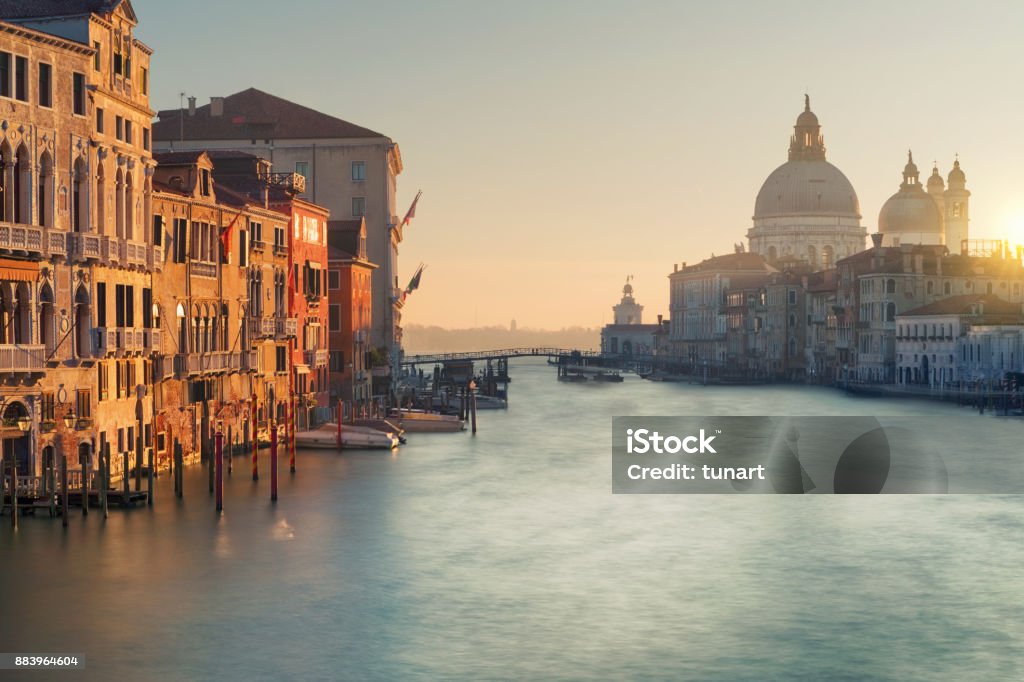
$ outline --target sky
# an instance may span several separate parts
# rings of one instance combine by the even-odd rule
[[[958,153],[971,193],[971,237],[1024,242],[1024,127],[1019,125],[1024,96],[1019,28],[1024,24],[1024,2],[685,2],[580,0],[500,2],[468,0],[405,2],[132,0],[141,22],[136,36],[154,48],[151,105],[155,110],[179,107],[179,93],[196,96],[201,104],[252,86],[385,134],[400,143],[405,169],[399,177],[399,216],[420,188],[424,194],[400,251],[399,277],[404,284],[421,261],[427,265],[420,289],[407,299],[402,323],[452,327],[502,325],[552,329],[607,324],[629,274],[647,321],[668,310],[668,276],[674,263],[695,262],[745,241],[758,188],[771,171],[786,160],[789,138],[806,91],[821,122],[830,161],[844,172],[858,192],[865,227],[874,233],[881,204],[898,189],[908,147],[926,179],[934,159],[945,177]]]

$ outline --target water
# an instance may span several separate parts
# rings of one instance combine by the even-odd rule
[[[72,515],[66,533],[56,519],[24,517],[17,535],[0,523],[0,651],[85,653],[88,668],[75,679],[247,680],[270,679],[406,680],[553,679],[796,680],[1019,680],[1024,653],[1024,628],[1021,624],[1024,505],[1014,496],[883,496],[879,497],[614,495],[610,494],[610,417],[625,414],[840,414],[891,413],[958,419],[981,433],[996,421],[943,403],[851,399],[833,390],[783,387],[720,388],[644,382],[632,377],[617,385],[560,385],[547,365],[514,364],[511,410],[481,412],[479,434],[415,434],[397,454],[299,452],[297,476],[282,472],[279,503],[271,506],[265,457],[261,482],[253,484],[243,457],[226,483],[226,512],[217,519],[202,468],[187,470],[185,500],[173,500],[170,477],[159,479],[155,508]],[[54,679],[53,673],[22,673],[16,679]]]

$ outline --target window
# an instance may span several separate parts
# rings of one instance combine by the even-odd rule
[[[95,51],[94,58],[94,71],[101,71],[101,44],[97,41],[93,41],[93,47]]]
[[[144,128],[142,132],[143,146],[143,150],[150,151],[151,144],[150,139],[150,128]]]
[[[153,317],[152,313],[153,309],[152,300],[152,290],[148,288],[142,288],[142,305],[143,329],[149,329],[153,328]]]
[[[336,332],[341,332],[341,306],[338,304],[331,304],[329,307],[329,331]]]
[[[276,372],[287,372],[287,348],[283,346],[276,346]]]
[[[176,218],[174,221],[174,232],[173,236],[174,244],[174,262],[179,263],[185,263],[187,260],[188,247],[187,240],[187,220],[183,218]]]
[[[96,310],[97,314],[97,327],[102,328],[106,328],[106,284],[102,282],[98,282],[96,285],[97,297],[97,306]]]
[[[248,253],[247,230],[240,230],[239,235],[239,267],[246,267],[248,264]]]
[[[296,162],[295,167],[295,172],[300,175],[307,179],[308,179],[309,175],[309,163],[303,161],[301,162]]]
[[[12,54],[5,52],[0,52],[0,97],[11,97],[11,66]]]
[[[101,108],[96,108],[96,129],[97,133],[104,134],[104,110]]]
[[[357,182],[365,181],[365,161],[353,161],[351,165],[352,175],[352,181]]]
[[[40,106],[49,108],[52,107],[52,65],[43,63],[39,63],[38,68],[38,75],[39,79],[38,88],[38,98]]]
[[[116,75],[123,75],[123,57],[119,40],[115,44],[114,59],[113,68]]]
[[[129,144],[133,144],[133,130],[132,121],[128,120],[125,120],[125,134],[124,141]]]
[[[16,56],[15,81],[15,98],[22,101],[28,101],[28,60],[26,57]]]
[[[98,400],[103,401],[108,399],[108,386],[107,367],[105,363],[101,362],[97,364],[98,384]]]
[[[210,171],[207,169],[203,169],[201,172],[201,196],[210,196]]]
[[[352,197],[352,217],[361,217],[365,215],[365,197]]]
[[[53,392],[46,392],[41,395],[40,420],[43,422],[55,422],[55,400]]]
[[[124,129],[124,119],[120,116],[116,116],[115,123],[115,137],[119,140],[123,139]]]
[[[329,356],[329,371],[334,372],[345,372],[344,361],[344,351],[337,351],[331,350]]]
[[[85,87],[85,78],[83,74],[77,72],[73,74],[73,108],[74,114],[84,116],[86,112]]]
[[[142,95],[148,95],[148,70],[145,68],[140,68],[140,90]]]
[[[152,242],[154,246],[162,246],[163,240],[163,234],[164,230],[163,225],[163,217],[160,215],[153,215],[153,229]]]
[[[251,238],[254,243],[258,242],[262,242],[262,224],[257,222],[251,222],[249,223]]]
[[[329,270],[328,279],[329,284],[328,288],[332,290],[340,289],[340,272],[336,270]]]
[[[79,419],[91,419],[91,389],[76,389],[76,412]]]

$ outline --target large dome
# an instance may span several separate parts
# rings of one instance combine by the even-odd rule
[[[884,234],[914,233],[925,234],[941,234],[943,230],[941,213],[935,200],[924,191],[915,193],[898,193],[889,198],[882,207],[878,220],[878,231]]]
[[[754,219],[783,216],[809,215],[860,218],[859,202],[853,186],[840,170],[825,160],[791,160],[780,166],[768,176],[757,195],[755,206]]]
[[[923,190],[920,184],[918,169],[912,158],[912,153],[908,152],[908,161],[903,172],[903,181],[898,192],[890,197],[881,208],[878,220],[878,231],[884,234],[912,233],[941,235],[943,231],[943,221],[941,212],[935,199]]]

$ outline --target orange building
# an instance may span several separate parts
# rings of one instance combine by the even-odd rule
[[[372,397],[372,382],[369,369],[370,331],[372,327],[372,273],[378,266],[368,261],[366,251],[366,220],[361,219],[330,221],[328,250],[329,262],[328,276],[330,368],[329,390],[331,406],[341,401],[359,410],[367,407]]]

